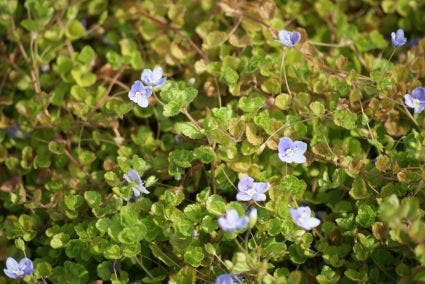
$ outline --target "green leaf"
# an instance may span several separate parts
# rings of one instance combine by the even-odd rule
[[[229,67],[224,67],[222,70],[221,76],[222,76],[224,80],[228,85],[232,85],[236,84],[239,78],[239,77],[238,73],[231,68]]]
[[[210,48],[215,48],[221,46],[223,43],[227,41],[227,37],[228,37],[227,33],[219,31],[214,31],[209,33],[208,34],[206,40],[207,47]]]
[[[304,180],[298,179],[297,177],[290,175],[286,175],[282,180],[278,186],[279,190],[285,193],[290,193],[299,198],[301,198],[302,197],[307,186]]]
[[[91,64],[91,63],[95,58],[96,54],[94,50],[91,46],[87,45],[86,45],[77,56],[77,58],[81,63],[86,64]]]
[[[356,129],[357,127],[356,123],[357,121],[357,115],[354,113],[349,112],[351,111],[345,110],[339,110],[334,113],[334,123],[338,126],[351,130],[352,129]]]
[[[275,98],[275,104],[278,108],[282,110],[286,110],[290,108],[292,101],[292,99],[290,95],[286,94],[281,94],[276,97]]]
[[[170,165],[176,165],[180,167],[187,168],[192,167],[191,162],[193,158],[193,153],[187,150],[176,150],[172,152],[171,152],[169,156],[169,159]]]
[[[71,20],[67,25],[65,29],[65,34],[69,39],[74,40],[78,39],[86,35],[86,31],[84,27],[81,22],[75,19],[73,20]]]
[[[321,273],[315,277],[320,284],[329,284],[336,283],[338,282],[340,278],[339,274],[338,274],[329,267],[330,266],[324,265],[322,268]]]
[[[291,261],[296,264],[300,264],[304,263],[307,259],[307,256],[305,255],[305,251],[300,245],[296,244],[291,244],[288,250]]]
[[[350,268],[345,271],[344,274],[346,276],[350,279],[354,281],[366,281],[367,279],[367,273],[364,271],[358,271]]]
[[[358,214],[356,217],[356,222],[361,226],[365,228],[371,227],[373,223],[374,223],[376,214],[376,210],[369,205],[365,204],[363,204],[359,206],[358,210]]]
[[[183,82],[177,82],[173,81],[171,82],[167,82],[161,89],[161,98],[165,104],[163,114],[164,116],[169,117],[177,115],[182,109],[187,107],[195,98],[197,95],[197,90],[190,86],[189,87]]]
[[[265,92],[269,94],[273,94],[273,95],[277,94],[281,92],[281,86],[278,80],[273,78],[271,78],[267,80],[261,85],[261,89]]]
[[[125,227],[118,235],[118,238],[119,242],[126,244],[136,243],[143,239],[146,234],[147,230],[146,226],[144,224],[140,223],[129,227]]]
[[[252,268],[250,268],[250,264],[251,260],[250,257],[243,253],[239,252],[236,252],[238,253],[235,253],[232,259],[233,266],[232,271],[234,273],[243,273],[248,271]]]
[[[260,95],[257,93],[253,93],[248,96],[244,97],[242,97],[239,101],[239,108],[243,110],[245,112],[253,112],[258,110],[263,106],[265,102],[265,98]]]
[[[58,233],[60,234],[55,234],[51,240],[50,241],[50,246],[53,248],[57,249],[65,246],[68,242],[70,238],[68,234],[62,233]]]
[[[179,218],[176,220],[177,226],[177,231],[181,234],[188,237],[192,236],[192,235],[194,231],[194,227],[192,221],[188,219],[183,218]]]
[[[351,197],[352,197],[355,199],[365,199],[369,197],[370,195],[367,188],[365,181],[362,178],[358,177],[353,181],[351,189],[349,193]]]
[[[122,257],[122,253],[120,248],[119,246],[115,244],[111,244],[111,245],[107,247],[103,253],[104,257],[108,259],[119,259]]]
[[[321,102],[317,101],[313,101],[315,102],[310,103],[309,107],[315,115],[316,115],[320,116],[324,114],[326,110],[325,106]]]
[[[189,264],[193,266],[193,267],[197,267],[201,265],[203,258],[204,260],[204,255],[203,251],[201,247],[193,246],[192,248],[192,246],[188,248],[184,254],[184,261]]]
[[[213,163],[215,161],[216,157],[215,153],[212,147],[206,146],[201,146],[197,148],[196,148],[194,152],[194,156],[195,158],[200,160],[202,163],[207,164]]]
[[[86,66],[81,66],[74,68],[71,70],[71,74],[76,83],[81,87],[87,87],[91,86],[96,82],[97,78],[95,74],[91,73],[88,67]]]
[[[84,193],[84,197],[88,204],[91,208],[99,206],[102,204],[101,201],[102,200],[101,197],[100,193],[96,191],[87,191]]]
[[[195,284],[196,280],[196,270],[190,267],[183,267],[178,273],[171,276],[170,279],[169,283],[172,284]]]
[[[211,195],[207,200],[206,205],[207,210],[212,214],[217,215],[221,215],[225,213],[225,207],[226,207],[222,197],[218,195],[214,194],[215,195]]]
[[[46,261],[41,261],[43,262],[39,262],[35,265],[35,269],[34,274],[38,277],[36,278],[48,277],[51,275],[52,271],[52,267],[50,263]]]
[[[214,217],[208,215],[203,218],[201,224],[201,229],[204,231],[208,233],[211,233],[215,231],[218,227],[218,223],[216,218],[212,218]]]
[[[192,139],[200,139],[204,137],[205,135],[204,131],[203,130],[199,130],[192,122],[180,122],[175,124],[176,130],[180,133]]]

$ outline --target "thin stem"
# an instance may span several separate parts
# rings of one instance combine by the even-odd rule
[[[223,173],[228,181],[233,187],[237,192],[238,190],[238,189],[232,182],[226,172],[225,169],[222,169]]]
[[[157,96],[154,91],[152,93],[156,100],[163,106],[165,105]]]
[[[218,102],[220,109],[222,106],[222,102],[221,95],[218,82],[216,77],[214,77],[214,79],[217,91],[218,97]]]
[[[256,201],[254,201],[255,205],[268,211],[273,212],[275,212],[273,210],[269,209],[266,207],[261,205]]]
[[[238,247],[244,252],[246,252],[246,251],[243,247],[239,242],[236,237],[234,240]]]
[[[285,81],[286,87],[288,92],[292,99],[293,97],[291,91],[289,87],[289,86],[286,73],[285,62],[285,52],[284,49],[282,54],[281,69],[281,75],[283,70],[283,73]],[[282,79],[279,80],[282,81]]]
[[[394,47],[394,49],[390,56],[388,60],[388,62],[391,61],[391,60],[395,53],[398,48],[397,46],[395,49]]]
[[[419,126],[419,125],[415,118],[413,116],[403,103],[402,102],[402,107],[403,107],[405,112],[407,115],[418,128]]]
[[[114,260],[113,266],[114,274],[117,281],[118,279],[118,274],[117,276],[116,266],[115,268],[116,264],[116,260]]]
[[[154,277],[144,265],[142,261],[137,257],[134,257],[135,260],[139,265],[145,272],[150,278],[154,278]]]
[[[202,130],[202,129],[198,123],[188,112],[186,108],[182,108],[184,109],[181,109],[181,113],[185,115],[194,125],[198,130]]]
[[[308,43],[312,44],[312,45],[328,47],[344,47],[352,45],[352,43],[351,41],[335,43],[325,43],[312,41],[308,41]]]
[[[397,49],[397,47],[395,48],[394,49],[391,54],[389,58],[386,62],[385,67],[384,65],[384,69],[385,71],[388,66],[388,64],[389,64]]]

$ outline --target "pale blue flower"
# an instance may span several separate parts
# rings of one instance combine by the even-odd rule
[[[222,230],[227,231],[241,230],[247,226],[249,222],[249,217],[245,216],[239,217],[237,210],[233,209],[231,209],[226,212],[226,216],[218,218],[219,227],[220,226]]]
[[[130,201],[134,200],[141,196],[142,193],[147,194],[151,193],[144,187],[144,183],[141,178],[139,174],[134,169],[130,169],[127,173],[123,175],[123,177],[126,181],[132,185],[133,195]]]
[[[311,209],[307,206],[303,206],[296,209],[292,208],[290,208],[290,213],[291,217],[297,225],[305,230],[310,230],[316,227],[320,224],[320,220],[314,217],[311,217]]]
[[[414,89],[411,93],[412,94],[407,94],[404,96],[405,102],[405,104],[409,107],[414,109],[414,113],[418,113],[422,112],[425,108],[425,88],[421,87],[419,87]]]
[[[225,273],[227,274],[222,274],[217,277],[215,281],[215,284],[231,284],[242,283],[242,282],[244,278],[242,275],[237,275],[229,273]]]
[[[22,278],[28,275],[33,273],[33,263],[30,259],[25,257],[18,262],[14,258],[10,257],[8,257],[6,261],[6,268],[4,269],[4,273],[10,278],[16,279],[17,278]]]
[[[407,41],[406,36],[405,38],[403,29],[399,29],[395,32],[392,32],[391,34],[391,38],[392,44],[396,47],[403,46]]]
[[[142,82],[137,80],[138,81],[135,81],[130,90],[128,94],[129,99],[139,105],[140,107],[145,108],[148,106],[148,99],[152,94],[152,88],[148,86],[144,86]]]
[[[17,139],[27,139],[29,136],[29,134],[25,132],[24,133],[18,124],[12,124],[7,128],[6,133],[11,137]]]
[[[282,44],[288,47],[293,47],[298,43],[301,38],[301,34],[298,32],[293,32],[285,30],[280,30],[278,33],[279,40],[278,41]]]
[[[82,18],[81,23],[83,26],[83,27],[87,29],[88,22],[87,19],[83,19]]]
[[[293,140],[287,137],[282,137],[284,138],[280,138],[278,146],[278,156],[283,162],[290,163],[304,163],[306,162],[306,158],[303,153],[305,153],[307,148],[307,144],[301,141],[291,141]]]
[[[163,84],[167,81],[166,77],[162,77],[163,73],[163,71],[161,67],[156,67],[152,70],[148,69],[144,69],[141,75],[141,79],[144,84],[153,88],[153,87],[157,87],[159,88],[163,86]]]
[[[420,38],[413,38],[415,39],[411,39],[409,43],[409,46],[412,47],[417,46],[420,41]]]
[[[257,201],[265,201],[266,199],[266,195],[264,194],[269,188],[269,183],[261,182],[254,182],[253,178],[248,176],[244,176],[239,180],[238,187],[238,191],[236,198],[239,201],[248,201],[252,200]]]

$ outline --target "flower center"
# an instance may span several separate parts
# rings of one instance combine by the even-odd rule
[[[135,98],[138,99],[141,97],[141,92],[136,92],[135,94]]]
[[[415,107],[419,107],[421,103],[420,100],[416,99],[413,99],[413,104]]]
[[[286,153],[288,156],[292,156],[294,153],[295,152],[291,149],[287,149],[286,152]]]
[[[25,272],[21,270],[17,270],[13,272],[18,276],[22,276],[24,273]]]
[[[255,190],[252,188],[248,190],[247,193],[248,195],[253,196],[255,194]]]

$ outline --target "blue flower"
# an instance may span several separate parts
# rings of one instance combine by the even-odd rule
[[[23,139],[27,139],[29,136],[29,134],[22,131],[19,125],[15,124],[13,124],[7,128],[6,132],[10,137],[14,138]]]
[[[166,77],[162,77],[163,73],[163,71],[161,67],[156,67],[152,70],[148,69],[144,69],[141,75],[141,79],[144,84],[153,88],[153,87],[157,87],[159,88],[163,86],[163,84],[167,81]]]
[[[13,258],[12,257],[8,257],[6,261],[6,268],[4,269],[4,273],[10,278],[16,279],[17,278],[22,278],[28,275],[33,273],[33,263],[30,259],[25,257],[19,261],[19,263]]]
[[[240,275],[230,274],[232,273],[225,273],[227,274],[222,274],[217,277],[215,281],[215,284],[231,284],[242,283],[244,277]]]
[[[306,162],[306,158],[303,153],[305,153],[307,148],[307,144],[301,141],[292,141],[290,138],[286,137],[282,137],[284,138],[280,138],[278,146],[278,157],[279,157],[281,161],[288,163],[304,163]]]
[[[134,169],[130,169],[127,173],[123,175],[123,177],[126,181],[132,185],[133,195],[130,199],[131,202],[141,196],[142,193],[149,194],[150,192],[144,187],[144,183],[141,178],[139,174]]]
[[[407,41],[406,36],[405,38],[403,29],[399,29],[395,32],[392,32],[391,34],[391,38],[392,44],[396,47],[403,46]]]
[[[136,81],[135,81],[130,90],[128,94],[129,99],[139,105],[140,107],[145,108],[148,106],[148,99],[152,94],[152,88],[147,86],[144,86],[142,82],[138,80]]]
[[[292,32],[285,30],[280,30],[278,33],[279,40],[278,41],[282,44],[288,47],[293,47],[298,43],[301,38],[301,34],[298,32]]]
[[[418,44],[420,40],[420,38],[413,38],[415,39],[411,39],[409,43],[409,46],[412,47],[418,45]]]
[[[290,213],[291,217],[297,225],[305,230],[310,230],[316,227],[320,224],[320,220],[314,217],[311,217],[311,209],[307,206],[303,206],[305,207],[300,207],[296,209],[292,208],[290,208]]]
[[[81,23],[85,29],[86,27],[87,29],[87,23],[88,25],[87,19],[83,19],[82,18]]]
[[[226,216],[224,217],[220,217],[218,220],[219,225],[223,231],[228,231],[241,230],[247,226],[249,222],[249,217],[245,216],[241,217],[239,217],[237,210],[233,209],[231,209],[226,212]]]
[[[264,194],[269,188],[269,183],[261,182],[254,182],[253,178],[248,176],[244,176],[239,180],[238,187],[238,191],[236,198],[239,201],[248,201],[252,200],[257,201],[265,201],[266,199],[266,195]]]
[[[417,87],[410,93],[412,94],[407,94],[404,96],[405,102],[405,104],[409,107],[414,109],[414,113],[418,113],[422,112],[425,108],[425,88],[421,87]]]

